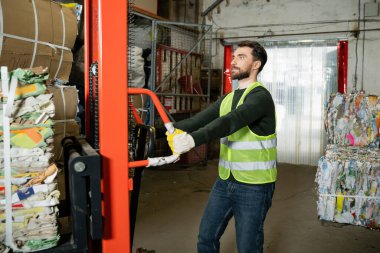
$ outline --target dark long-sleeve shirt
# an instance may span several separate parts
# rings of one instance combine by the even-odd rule
[[[275,108],[273,100],[270,93],[264,87],[256,87],[246,96],[242,105],[236,108],[238,102],[246,89],[235,90],[233,99],[231,112],[221,117],[219,115],[221,103],[225,96],[220,98],[206,109],[188,119],[180,121],[174,124],[175,128],[188,132],[193,138],[196,146],[206,143],[215,138],[221,138],[229,135],[248,125],[251,130],[258,135],[269,135],[275,133],[276,124],[275,117]]]

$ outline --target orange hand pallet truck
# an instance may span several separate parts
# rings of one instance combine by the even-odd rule
[[[89,250],[100,251],[105,253],[130,252],[131,247],[130,236],[130,216],[129,212],[130,206],[129,193],[133,188],[132,181],[128,176],[129,168],[147,165],[149,161],[129,161],[128,138],[128,95],[135,91],[128,87],[128,66],[127,62],[128,34],[128,1],[117,0],[112,2],[106,1],[85,0],[85,69],[90,69],[91,63],[98,62],[98,109],[99,131],[98,135],[99,145],[99,151],[102,161],[102,175],[101,190],[103,195],[102,204],[103,228],[103,235],[100,248]],[[86,101],[86,108],[90,107],[89,73],[86,73],[85,95]],[[91,126],[86,124],[86,135],[91,136]],[[86,110],[86,122],[90,122],[89,111]],[[164,117],[165,122],[169,120]]]
[[[75,227],[84,233],[76,232],[80,239],[72,239],[69,246],[51,249],[45,252],[85,252],[126,253],[131,252],[130,209],[130,204],[129,192],[133,190],[133,181],[129,176],[129,168],[161,165],[179,160],[177,155],[160,158],[150,158],[139,161],[129,161],[128,124],[128,112],[131,106],[128,102],[128,96],[134,94],[146,94],[150,96],[163,120],[168,131],[173,132],[174,128],[156,95],[150,90],[128,87],[128,5],[128,1],[116,0],[112,2],[106,1],[84,0],[85,29],[85,69],[90,70],[85,72],[85,128],[86,136],[96,140],[96,144],[89,153],[93,155],[95,149],[98,156],[95,160],[100,163],[101,173],[94,173],[100,176],[84,178],[86,182],[100,182],[99,189],[99,198],[94,197],[94,192],[91,192],[90,200],[88,204],[91,209],[88,214],[85,210],[77,215],[87,216],[87,223],[81,223]],[[77,141],[68,139],[64,144],[68,154],[68,165],[73,173],[80,173],[73,167],[80,162],[84,162],[78,154],[83,153],[83,149],[79,147]],[[74,190],[70,196],[74,196],[77,194]],[[78,185],[82,182],[73,181]],[[80,171],[81,166],[75,166]],[[77,203],[82,201],[77,199]],[[96,71],[92,71],[96,67]]]

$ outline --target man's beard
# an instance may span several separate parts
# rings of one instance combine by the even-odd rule
[[[241,80],[249,77],[250,75],[251,74],[247,71],[243,71],[245,72],[241,72],[237,74],[232,74],[231,76],[233,80]]]

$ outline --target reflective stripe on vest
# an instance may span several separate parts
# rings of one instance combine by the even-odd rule
[[[277,175],[277,170],[276,166],[277,162],[277,141],[275,133],[267,136],[259,136],[252,132],[248,126],[246,126],[230,135],[220,139],[220,149],[219,176],[223,179],[227,179],[230,175],[231,172],[235,179],[241,182],[256,184],[267,183],[276,181]],[[232,92],[223,99],[220,109],[220,116],[223,116],[231,111],[232,102],[234,93]],[[255,88],[259,86],[264,87],[258,82],[254,83],[245,90],[237,105],[237,107],[242,104],[247,94]]]
[[[263,149],[276,148],[277,144],[277,143],[276,139],[273,139],[261,141],[256,141],[252,142],[246,141],[229,141],[227,137],[224,137],[220,139],[220,143],[228,146],[232,149],[241,150],[261,149]]]
[[[264,170],[271,169],[276,167],[276,161],[258,162],[229,162],[225,160],[221,159],[219,161],[219,166],[221,166],[225,168],[229,168],[233,170],[245,171],[254,170]]]

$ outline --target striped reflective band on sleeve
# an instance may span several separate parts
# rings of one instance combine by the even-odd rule
[[[268,140],[256,141],[228,141],[228,137],[224,137],[220,139],[221,144],[227,145],[230,149],[237,150],[249,150],[262,149],[266,149],[275,148],[277,144],[277,140],[276,138]]]
[[[219,161],[219,166],[225,168],[230,168],[231,170],[242,171],[264,170],[269,170],[275,168],[276,168],[276,160],[264,162],[229,162],[225,160],[221,159]]]

